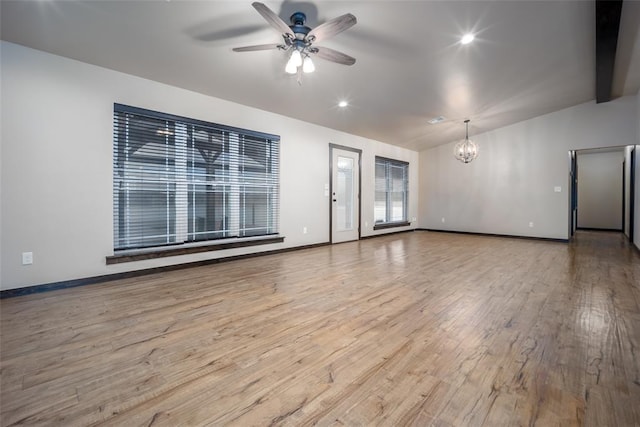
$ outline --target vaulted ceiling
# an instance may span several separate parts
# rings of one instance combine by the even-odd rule
[[[283,41],[276,31],[251,7],[251,1],[96,1],[0,1],[1,36],[4,40],[228,100],[418,151],[464,137],[463,119],[471,118],[470,134],[479,133],[595,99],[596,92],[595,75],[595,5],[593,1],[320,1],[314,2],[268,1],[264,2],[286,21],[295,10],[306,13],[311,28],[347,12],[356,15],[358,24],[320,45],[339,50],[358,59],[354,66],[344,66],[316,59],[316,73],[304,75],[301,85],[283,70],[287,56],[278,50],[236,53],[232,47]],[[623,2],[613,81],[613,97],[636,94],[640,88],[640,1]],[[459,44],[460,36],[471,31],[477,38],[469,45]],[[429,119],[443,115],[447,120],[434,126],[427,123]],[[341,99],[350,102],[346,109],[336,106]]]

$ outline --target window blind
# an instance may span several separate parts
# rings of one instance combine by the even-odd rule
[[[279,136],[271,135],[122,105],[114,104],[113,128],[114,244],[115,250],[182,244],[189,242],[277,234],[279,221]]]
[[[404,162],[380,157],[376,157],[375,164],[375,194],[374,219],[376,224],[382,224],[407,221],[408,191],[408,163]]]

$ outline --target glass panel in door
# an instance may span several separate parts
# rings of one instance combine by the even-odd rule
[[[337,181],[336,196],[337,222],[336,226],[338,231],[343,231],[352,230],[354,225],[354,199],[353,195],[354,191],[354,159],[348,157],[338,156]]]

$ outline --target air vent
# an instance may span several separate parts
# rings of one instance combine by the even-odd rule
[[[437,117],[433,118],[427,122],[432,125],[440,123],[444,121],[445,119],[445,117],[443,116],[439,116]]]

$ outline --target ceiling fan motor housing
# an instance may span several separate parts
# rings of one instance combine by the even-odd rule
[[[295,12],[290,16],[290,20],[291,24],[289,27],[293,32],[296,36],[297,39],[303,39],[308,33],[312,29],[305,25],[306,19],[306,15],[301,12]]]

